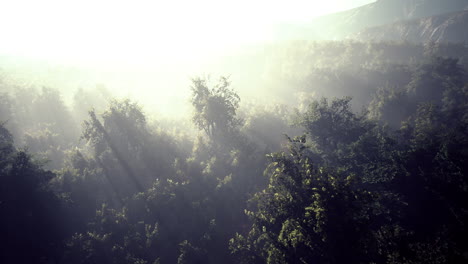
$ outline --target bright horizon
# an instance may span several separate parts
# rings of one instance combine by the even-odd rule
[[[64,61],[83,62],[105,61],[109,63],[120,61],[137,62],[153,60],[166,61],[170,60],[174,62],[189,60],[196,54],[211,55],[241,45],[271,40],[272,26],[282,23],[300,23],[319,16],[352,8],[375,1],[371,0],[331,0],[320,2],[308,0],[272,1],[261,0],[257,1],[241,0],[237,1],[201,0],[196,2],[187,0],[161,1],[122,0],[118,1],[105,0],[97,1],[88,0],[78,1],[48,0],[42,1],[14,0],[0,2],[0,30],[2,37],[0,44],[0,54],[16,55]]]

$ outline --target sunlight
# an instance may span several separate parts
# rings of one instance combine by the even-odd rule
[[[210,0],[190,1],[186,0],[166,1],[113,1],[107,0],[61,1],[55,0],[35,1],[19,0],[0,3],[0,26],[3,41],[0,45],[0,53],[11,53],[17,55],[36,56],[49,59],[66,60],[77,62],[94,62],[104,61],[111,64],[115,62],[142,63],[153,60],[164,61],[188,61],[202,56],[213,55],[243,44],[255,43],[261,41],[268,41],[271,37],[271,28],[275,23],[304,21],[318,15],[349,8],[350,1],[340,0],[322,2],[299,0],[285,2],[279,1],[220,1]],[[354,7],[357,2],[369,2],[369,0],[353,1]]]
[[[77,264],[88,263],[110,264],[121,263],[145,264],[200,263],[244,264],[257,263],[467,263],[468,257],[468,81],[468,0],[33,0],[0,0],[0,264],[33,263]]]
[[[82,68],[91,75],[96,83],[104,83],[113,90],[115,96],[119,95],[134,98],[150,106],[154,106],[155,111],[169,115],[184,115],[187,111],[185,104],[188,100],[185,95],[191,77],[201,74],[234,74],[234,80],[239,79],[235,56],[239,50],[247,45],[263,43],[274,40],[274,27],[282,23],[301,23],[320,15],[349,8],[371,0],[334,0],[322,2],[301,0],[287,1],[246,0],[232,1],[201,0],[197,1],[181,0],[168,1],[126,0],[93,0],[71,1],[49,0],[40,1],[22,0],[0,2],[0,30],[2,37],[0,44],[0,53],[38,59],[51,64],[72,65]],[[75,90],[77,85],[68,79],[69,90]],[[253,83],[250,79],[243,77],[243,81]],[[49,85],[45,79],[44,85]]]

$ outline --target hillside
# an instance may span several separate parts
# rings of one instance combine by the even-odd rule
[[[349,10],[317,18],[306,24],[300,25],[282,25],[277,28],[276,34],[277,39],[302,39],[325,40],[338,40],[350,35],[361,31],[367,28],[385,25],[400,21],[422,18],[454,12],[468,9],[468,0],[446,0],[442,1],[438,0],[380,0],[373,3]]]
[[[369,28],[362,31],[356,34],[352,34],[350,38],[362,41],[405,41],[422,43],[431,42],[468,42],[468,33],[465,28],[468,24],[468,11],[462,11],[453,13],[405,21],[398,22],[387,25]]]

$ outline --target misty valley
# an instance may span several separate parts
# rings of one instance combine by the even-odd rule
[[[375,18],[365,31],[351,32],[361,22],[357,19],[344,28],[359,38],[320,39],[296,38],[307,29],[297,29],[291,37],[261,44],[245,45],[229,54],[200,58],[200,72],[196,63],[175,62],[169,66],[101,65],[99,70],[24,56],[0,55],[0,263],[101,263],[163,264],[170,263],[316,263],[417,264],[468,263],[468,47],[466,40],[457,41],[449,31],[437,31],[438,39],[391,39],[380,31],[384,22],[390,28],[394,14],[382,18],[377,11],[387,12],[389,0],[381,0],[362,7],[320,19],[334,32],[328,23],[335,16],[352,17],[356,14]],[[398,18],[399,29],[430,20],[438,14],[433,0],[421,0],[409,16]],[[468,2],[451,0],[443,9],[453,16],[464,19]],[[377,40],[369,37],[372,32],[379,33]],[[443,41],[445,34],[450,35],[449,41]]]

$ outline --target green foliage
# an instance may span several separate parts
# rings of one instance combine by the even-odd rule
[[[445,105],[449,107],[448,105],[463,105],[463,103],[456,103],[450,104],[448,100],[459,100],[464,97],[460,92],[466,81],[466,73],[459,64],[457,59],[434,57],[427,61],[415,66],[411,69],[411,79],[405,86],[399,87],[389,87],[380,89],[374,98],[370,106],[371,117],[384,123],[387,123],[395,128],[399,128],[403,122],[416,113],[419,104],[426,103],[432,103],[439,106]],[[459,93],[454,97],[454,93]]]
[[[301,125],[311,137],[319,151],[328,152],[335,150],[341,145],[345,145],[355,141],[371,126],[364,121],[364,116],[357,116],[351,111],[350,106],[351,97],[349,97],[342,99],[335,99],[329,104],[327,99],[323,98],[320,102],[315,101],[309,105],[307,112],[296,121],[297,125]]]
[[[119,200],[145,190],[151,186],[154,180],[167,177],[172,171],[171,166],[177,152],[175,144],[162,133],[150,131],[147,125],[146,118],[139,105],[129,100],[115,101],[110,102],[109,109],[102,113],[100,119],[93,110],[89,114],[90,119],[84,122],[83,138],[90,144],[94,151],[94,160],[102,170],[105,177],[113,189],[114,196]]]
[[[329,42],[325,44],[300,42],[273,55],[266,74],[273,73],[275,86],[284,86],[282,99],[297,107],[293,128],[287,126],[289,107],[271,102],[260,108],[256,105],[239,108],[240,98],[224,76],[212,88],[206,78],[192,79],[193,123],[207,135],[192,136],[190,128],[180,134],[173,123],[150,119],[139,104],[130,100],[111,100],[106,108],[103,103],[111,96],[103,89],[93,92],[77,91],[72,116],[57,90],[18,87],[0,95],[0,263],[7,263],[374,263],[467,263],[468,183],[468,88],[466,76],[466,48],[459,45],[419,45],[396,43]],[[76,141],[78,132],[71,116],[81,119],[94,104],[83,125],[82,138],[86,144]],[[57,169],[53,172],[47,171],[36,159],[53,159],[47,166]],[[13,138],[20,140],[33,154],[14,147]],[[315,100],[320,95],[338,96],[355,95],[351,97]],[[457,59],[446,58],[443,54],[452,54],[457,50]],[[370,102],[367,111],[355,111]],[[292,101],[297,91],[303,98]]]
[[[208,82],[206,79],[196,78],[192,80],[192,97],[191,102],[195,109],[193,119],[198,128],[205,131],[209,137],[218,137],[224,134],[234,132],[242,122],[242,121],[236,117],[236,112],[239,106],[240,97],[230,87],[230,83],[227,77],[221,77],[218,83],[212,88],[208,88]]]
[[[60,201],[48,187],[48,183],[55,175],[49,171],[43,170],[41,166],[32,161],[30,154],[24,151],[18,151],[13,146],[12,135],[0,124],[0,212],[2,216],[0,220],[0,263],[47,263],[60,256],[60,244],[65,235],[62,223],[63,210]]]
[[[399,197],[388,192],[378,192],[364,186],[361,178],[353,174],[346,176],[342,172],[327,168],[314,166],[307,154],[304,137],[291,140],[288,152],[277,153],[270,156],[271,162],[265,172],[269,179],[268,187],[255,195],[253,201],[256,211],[246,211],[254,223],[246,238],[238,234],[231,242],[231,250],[246,264],[262,258],[266,263],[341,263],[345,262],[359,263],[371,260],[385,259],[385,254],[395,249],[380,245],[377,233],[384,228],[393,228],[391,218],[398,215],[390,207],[390,202],[399,203]]]

